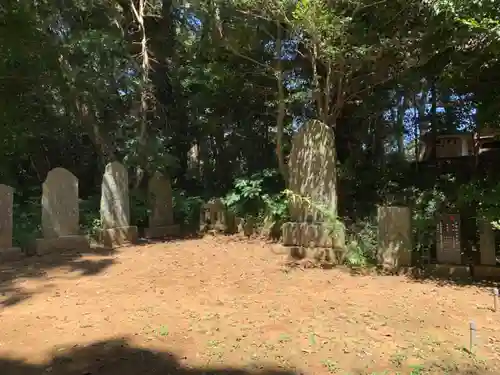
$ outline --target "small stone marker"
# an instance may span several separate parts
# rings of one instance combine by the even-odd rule
[[[0,261],[4,261],[17,260],[21,258],[23,254],[20,248],[14,247],[12,246],[13,224],[13,205],[14,189],[11,187],[6,185],[0,184]]]
[[[79,221],[78,180],[71,172],[63,168],[53,168],[48,174],[42,188],[42,220],[43,238],[35,240],[36,254],[41,255],[56,251],[65,251],[69,250],[78,251],[86,251],[89,247],[89,243],[86,237],[80,234]]]
[[[130,210],[128,180],[128,173],[125,167],[120,163],[115,161],[106,165],[105,172],[103,176],[100,206],[101,221],[103,228],[100,234],[100,239],[104,246],[109,247],[115,247],[136,242],[138,237],[138,228],[135,226],[130,226]]]
[[[218,198],[214,198],[209,201],[202,206],[200,212],[200,231],[203,232],[209,231],[220,232],[227,232],[232,230],[235,225],[231,225],[230,221],[235,222],[235,218],[228,214],[226,207],[222,201]]]

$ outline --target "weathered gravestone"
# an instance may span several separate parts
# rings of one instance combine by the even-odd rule
[[[13,227],[13,201],[14,189],[11,187],[6,185],[0,184],[0,261],[17,260],[23,256],[22,249],[12,246]]]
[[[494,229],[492,225],[489,221],[484,219],[480,219],[479,224],[479,238],[480,260],[481,265],[495,266],[497,262],[496,258],[495,237]]]
[[[42,188],[42,228],[43,238],[37,239],[35,243],[36,251],[37,255],[43,255],[50,252],[71,250],[80,251],[86,251],[89,247],[89,243],[86,237],[80,234],[79,221],[78,180],[72,173],[63,168],[54,168],[48,174]]]
[[[411,212],[408,207],[388,206],[378,206],[378,240],[379,246],[377,254],[378,264],[387,270],[394,271],[403,267],[407,267],[411,266],[412,257],[411,236]]]
[[[490,221],[483,218],[480,218],[478,222],[479,236],[480,264],[478,265],[474,265],[473,272],[474,277],[481,279],[500,279],[500,268],[495,265],[497,265],[496,246],[495,231]]]
[[[228,211],[226,207],[223,202],[219,199],[213,199],[201,206],[200,215],[200,231],[203,232],[209,231],[222,232],[234,232],[236,228],[235,229],[235,225],[236,219]]]
[[[149,220],[149,228],[146,229],[145,233],[147,238],[161,238],[169,236],[180,235],[180,226],[174,224],[173,210],[172,191],[170,180],[165,177],[160,172],[156,172],[153,177],[149,180],[148,190],[149,196],[150,213]]]
[[[103,245],[107,247],[115,247],[137,242],[138,236],[138,228],[135,226],[130,226],[130,209],[128,179],[128,173],[125,167],[119,162],[113,162],[106,165],[105,172],[103,176],[100,206],[100,212],[102,227],[100,238]]]
[[[302,127],[294,137],[292,144],[292,149],[289,160],[289,189],[295,194],[301,197],[305,197],[331,211],[336,212],[337,205],[336,184],[336,170],[335,143],[333,131],[326,125],[318,121],[311,121]],[[322,249],[335,249],[335,254],[328,254],[325,250],[313,252],[312,257],[324,256],[333,261],[339,258],[339,254],[343,253],[345,246],[344,235],[341,230],[332,235],[330,225],[326,225],[320,211],[299,200],[290,204],[291,222],[285,223],[282,228],[283,242],[285,246],[300,247],[302,254],[295,252],[296,256],[309,256],[304,248]]]

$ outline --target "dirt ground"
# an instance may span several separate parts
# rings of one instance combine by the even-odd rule
[[[206,238],[124,248],[112,253],[33,258],[0,266],[0,375],[46,374],[105,375],[177,374],[190,375],[217,374],[311,374],[497,374],[500,366],[500,312],[492,312],[491,288],[416,281],[400,276],[353,276],[344,270],[290,269],[284,266],[284,257],[275,245],[224,237]],[[469,352],[469,321],[474,321],[477,327],[473,353]]]

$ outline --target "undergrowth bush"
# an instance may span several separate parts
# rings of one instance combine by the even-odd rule
[[[42,231],[41,228],[41,206],[40,197],[34,198],[25,198],[26,200],[21,204],[15,202],[13,205],[13,242],[14,246],[25,247],[41,236]]]
[[[204,203],[203,197],[197,196],[189,196],[183,191],[177,190],[173,192],[173,199],[174,221],[175,223],[179,224],[188,229],[193,230],[197,229],[199,225],[201,207]]]
[[[234,187],[222,200],[231,212],[237,216],[247,219],[251,219],[258,225],[271,225],[282,222],[288,217],[288,211],[287,198],[283,192],[281,192],[282,182],[281,178],[276,170],[264,170],[264,171],[254,174],[248,178],[239,178],[235,180]]]
[[[346,249],[347,253],[345,259],[347,265],[355,267],[365,267],[376,264],[376,256],[378,248],[378,228],[375,219],[369,218],[367,219],[358,221],[347,228],[346,239]]]
[[[100,217],[100,195],[94,195],[84,200],[80,200],[79,206],[80,212],[80,224],[83,234],[87,235],[91,238],[95,240],[102,225]]]

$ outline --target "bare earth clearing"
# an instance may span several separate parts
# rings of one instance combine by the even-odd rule
[[[433,282],[417,282],[402,277],[352,276],[343,270],[297,269],[289,270],[283,266],[284,256],[275,254],[276,246],[259,242],[237,241],[233,238],[218,237],[124,248],[111,254],[89,254],[79,257],[32,258],[19,262],[0,265],[0,374],[138,375],[145,374],[248,374],[271,368],[266,374],[383,374],[409,374],[413,365],[413,374],[498,374],[500,351],[500,312],[491,312],[492,300],[490,289],[470,286],[438,285]],[[469,320],[474,320],[479,328],[475,354],[468,354]]]

